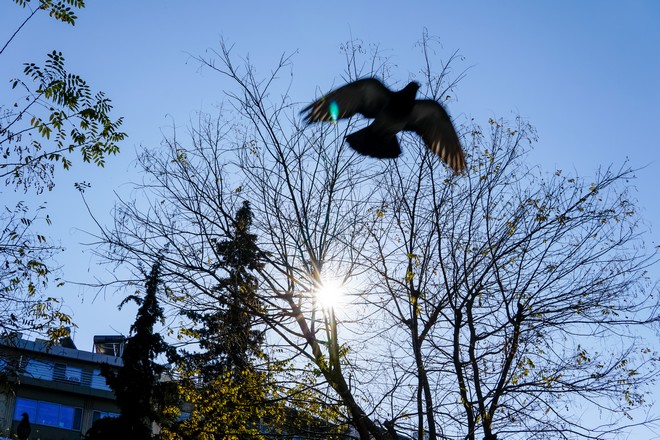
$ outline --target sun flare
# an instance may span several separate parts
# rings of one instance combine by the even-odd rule
[[[343,303],[344,294],[342,284],[339,280],[324,280],[316,292],[316,299],[318,303],[322,308],[327,309],[335,308]]]

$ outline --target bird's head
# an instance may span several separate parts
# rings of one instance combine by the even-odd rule
[[[420,87],[419,83],[415,81],[411,81],[402,91],[407,95],[411,95],[414,99],[416,96],[416,94]]]

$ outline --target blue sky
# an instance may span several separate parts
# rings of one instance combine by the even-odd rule
[[[63,51],[68,67],[113,99],[115,116],[124,116],[128,140],[123,143],[121,156],[111,159],[106,169],[78,166],[58,176],[56,190],[41,196],[17,195],[35,205],[46,199],[54,225],[47,232],[68,250],[58,258],[65,280],[83,282],[105,276],[89,249],[80,244],[90,240],[81,232],[95,228],[73,183],[84,180],[93,184],[86,194],[98,220],[109,224],[115,192],[130,196],[130,182],[141,179],[133,170],[134,157],[141,147],[158,147],[163,133],[174,123],[182,131],[196,110],[212,111],[222,100],[226,80],[207,70],[201,70],[190,55],[204,55],[207,48],[216,48],[221,37],[234,44],[236,55],[249,55],[257,68],[267,73],[283,52],[294,53],[292,98],[302,103],[339,84],[345,62],[338,46],[352,37],[378,44],[397,67],[393,75],[402,83],[421,68],[421,58],[415,46],[425,28],[443,44],[437,60],[457,50],[465,57],[459,66],[469,69],[448,109],[459,124],[473,118],[484,124],[489,117],[524,117],[538,129],[539,141],[529,159],[548,172],[561,169],[589,178],[599,166],[620,165],[627,159],[632,167],[639,168],[636,196],[644,218],[652,228],[647,245],[660,244],[660,208],[657,195],[660,177],[660,2],[656,1],[409,1],[259,2],[252,0],[238,2],[149,0],[139,1],[114,0],[110,2],[91,2],[81,11],[75,28],[37,15],[0,58],[1,81],[19,74],[25,61],[42,62],[46,53],[55,49]],[[91,349],[93,334],[127,333],[135,310],[115,311],[122,298],[70,283],[54,294],[65,297],[66,307],[79,326],[74,339],[81,349]],[[0,41],[5,42],[27,12],[7,1],[0,6]],[[0,84],[0,100],[8,86]]]

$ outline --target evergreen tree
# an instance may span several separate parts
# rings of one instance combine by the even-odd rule
[[[196,332],[201,352],[187,354],[183,363],[184,379],[181,383],[181,396],[194,407],[191,416],[170,432],[171,438],[262,438],[258,425],[261,419],[278,420],[282,412],[280,404],[269,404],[268,398],[274,391],[267,372],[254,365],[256,360],[266,361],[266,357],[261,348],[263,333],[255,328],[261,306],[256,294],[258,285],[256,277],[250,272],[262,268],[263,254],[257,246],[256,235],[250,233],[252,218],[249,202],[245,201],[235,215],[233,232],[226,240],[216,241],[215,246],[219,256],[218,267],[226,272],[226,277],[221,278],[214,290],[218,299],[218,308],[211,311],[189,311],[185,314],[197,324]]]
[[[122,432],[122,437],[132,440],[152,439],[152,422],[159,423],[163,421],[164,409],[173,396],[170,384],[161,382],[161,376],[166,368],[155,360],[164,353],[171,362],[176,358],[175,350],[165,342],[159,333],[154,333],[154,325],[164,320],[163,310],[158,303],[157,294],[160,281],[160,261],[156,261],[146,281],[146,290],[144,299],[132,294],[124,300],[120,307],[130,301],[136,302],[139,306],[135,321],[130,329],[131,335],[127,340],[122,356],[123,366],[114,372],[108,364],[102,365],[102,373],[115,395],[120,411],[120,417],[113,422],[105,421],[101,431],[105,436],[100,436],[94,425],[88,434],[88,439],[99,440],[114,432]]]
[[[216,250],[221,259],[218,263],[219,268],[227,272],[227,276],[221,279],[215,289],[219,302],[219,309],[204,313],[190,311],[186,314],[200,325],[198,335],[201,352],[189,355],[189,360],[198,370],[203,380],[207,381],[228,373],[237,381],[243,372],[252,368],[251,360],[262,355],[261,345],[263,341],[263,332],[254,329],[260,307],[256,292],[258,286],[257,279],[251,272],[264,266],[261,261],[263,256],[256,243],[256,235],[249,232],[252,221],[252,212],[246,200],[235,215],[233,235],[227,239],[216,242]]]

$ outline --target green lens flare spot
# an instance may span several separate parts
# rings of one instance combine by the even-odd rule
[[[336,124],[339,116],[339,108],[338,104],[334,101],[331,101],[329,105],[329,112],[332,122]]]

